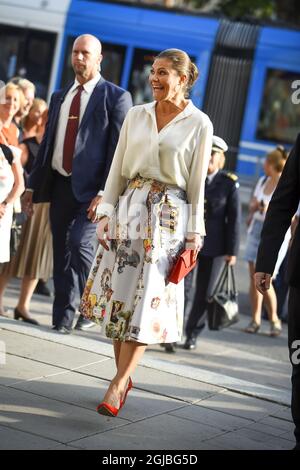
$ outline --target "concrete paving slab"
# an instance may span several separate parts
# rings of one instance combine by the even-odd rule
[[[95,411],[96,407],[103,397],[108,386],[108,382],[98,379],[89,377],[83,374],[72,372],[65,372],[56,374],[43,378],[15,384],[12,388],[43,397],[55,400],[59,402],[70,404]]]
[[[54,365],[63,368],[70,369],[97,362],[107,360],[107,357],[102,355],[76,348],[65,343],[65,338],[58,338],[62,343],[49,341],[39,337],[28,336],[24,333],[3,330],[1,332],[1,340],[5,342],[7,353],[12,353],[21,357],[23,357],[48,364]],[[52,333],[47,333],[51,337]],[[60,335],[52,334],[56,337]]]
[[[59,373],[63,370],[58,367],[54,366],[37,362],[30,359],[19,357],[14,356],[10,354],[6,354],[6,363],[0,365],[0,384],[6,386],[29,380],[36,378],[41,378],[52,374]]]
[[[59,445],[52,447],[49,448],[49,450],[61,451],[67,451],[82,450],[76,447],[63,444],[59,444]]]
[[[190,402],[198,401],[221,391],[225,389],[216,386],[193,380],[180,376],[175,375],[148,367],[138,366],[133,377],[134,385],[138,388],[151,392]],[[92,375],[105,378],[111,380],[115,373],[115,364],[113,359],[103,362],[100,366],[96,364],[87,366],[82,368],[81,371]]]
[[[254,421],[262,420],[263,418],[280,409],[281,405],[252,397],[228,391],[225,391],[215,396],[205,399],[195,405],[198,406],[213,409],[228,414],[245,418]]]
[[[126,424],[125,420],[121,418],[109,419],[103,419],[95,412],[88,409],[53,400],[30,393],[6,387],[0,387],[0,406],[1,410],[0,417],[0,425],[4,425],[12,429],[29,433],[48,439],[52,439],[58,443],[64,443],[108,430]],[[17,448],[20,443],[15,442]]]
[[[7,450],[46,450],[54,448],[59,444],[55,441],[48,439],[26,432],[21,431],[4,426],[0,426],[0,448]]]
[[[181,376],[227,389],[232,391],[242,393],[246,395],[252,396],[286,405],[290,404],[290,390],[283,390],[273,387],[269,387],[253,382],[245,381],[227,374],[222,374],[203,369],[201,366],[195,367],[185,365],[177,364],[145,357],[141,362],[144,366],[167,372],[174,375]]]
[[[212,439],[208,439],[205,443],[205,448],[208,449],[217,447],[221,450],[290,450],[292,447],[291,442],[278,436],[273,436],[247,427],[234,432],[227,433]]]
[[[292,433],[294,427],[290,422],[290,426],[289,431],[283,431],[283,429],[279,427],[272,426],[264,423],[263,420],[255,423],[251,423],[247,428],[247,429],[263,433],[267,436],[272,436],[287,439],[287,437],[283,436],[286,434],[287,436],[288,432]]]
[[[78,406],[95,412],[96,407],[104,396],[110,382],[87,376],[81,373],[69,372],[71,373],[60,374],[37,381],[23,382],[15,385],[14,389],[20,390],[58,401],[64,403]],[[127,398],[126,405],[122,410],[120,417],[125,420],[134,421],[141,420],[159,414],[165,413],[183,407],[183,402],[170,398],[141,391],[134,388],[129,394]]]
[[[290,431],[294,429],[294,425],[292,421],[290,421],[273,416],[267,416],[260,420],[260,424],[264,424],[270,426],[271,426],[282,431],[282,432],[286,431],[286,432]]]
[[[262,358],[256,355],[234,348],[227,348],[221,353],[219,346],[217,353],[212,354],[208,354],[204,346],[203,353],[198,353],[198,357],[193,357],[194,351],[190,352],[188,357],[185,356],[185,360],[180,362],[192,365],[201,362],[201,368],[208,371],[244,380],[248,382],[252,382],[285,391],[291,389],[290,384],[290,369],[289,364],[267,358]],[[177,355],[178,357],[181,353],[181,350]]]
[[[217,428],[225,432],[229,431],[233,431],[244,427],[249,425],[253,423],[253,421],[243,417],[235,416],[218,411],[197,406],[193,405],[194,406],[185,407],[179,410],[174,411],[168,414],[178,417],[188,419],[201,424],[206,425]]]
[[[285,439],[283,439],[279,436],[270,435],[264,431],[252,429],[251,426],[238,431],[241,438],[246,438],[254,441],[254,446],[256,442],[258,444],[262,443],[272,450],[290,450],[292,446],[290,442]],[[238,433],[234,433],[235,435]]]
[[[290,406],[286,406],[288,407],[283,407],[276,411],[277,412],[272,413],[272,416],[276,417],[276,418],[292,422],[292,418]]]
[[[285,439],[291,441],[295,446],[295,439],[294,430],[292,429],[291,431],[285,432],[279,436],[283,439]],[[294,426],[293,427],[294,429]]]
[[[85,365],[80,368],[80,372],[94,377],[103,379],[111,381],[114,376],[115,376],[116,372],[115,360],[112,358],[106,357],[106,360],[101,362],[102,363],[93,363]]]
[[[122,428],[110,431],[73,442],[70,444],[85,449],[135,449],[168,450],[172,449],[183,450],[193,450],[198,449],[201,441],[210,437],[212,438],[222,433],[214,427],[197,423],[192,421],[165,414],[134,423],[130,424]]]

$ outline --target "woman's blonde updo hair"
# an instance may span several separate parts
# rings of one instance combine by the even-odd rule
[[[156,55],[156,59],[164,58],[168,60],[172,63],[172,68],[178,72],[179,76],[186,75],[187,79],[184,89],[186,95],[188,94],[194,83],[197,79],[199,74],[197,66],[193,63],[187,53],[179,49],[167,49]]]
[[[283,170],[285,164],[288,157],[288,155],[286,151],[283,146],[277,146],[274,150],[267,154],[266,159],[267,162],[274,168],[276,172],[281,173]]]

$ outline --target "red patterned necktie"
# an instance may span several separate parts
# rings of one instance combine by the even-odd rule
[[[72,171],[72,165],[76,139],[79,125],[80,109],[80,104],[81,94],[83,90],[83,86],[79,85],[77,88],[77,92],[73,98],[70,108],[69,112],[68,121],[65,134],[63,150],[63,168],[69,175]]]

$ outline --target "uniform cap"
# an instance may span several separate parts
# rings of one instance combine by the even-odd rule
[[[212,139],[212,150],[216,151],[220,151],[226,152],[228,149],[228,147],[226,143],[223,139],[219,137],[214,135]]]

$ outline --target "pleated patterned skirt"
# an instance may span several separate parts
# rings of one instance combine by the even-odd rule
[[[102,325],[102,331],[107,337],[122,341],[136,341],[141,343],[150,344],[179,341],[182,335],[184,302],[184,287],[182,282],[176,285],[167,281],[169,273],[184,247],[188,212],[186,201],[186,194],[182,189],[137,175],[128,185],[115,209],[110,225],[109,252],[99,245],[80,304],[80,312],[87,318]]]

